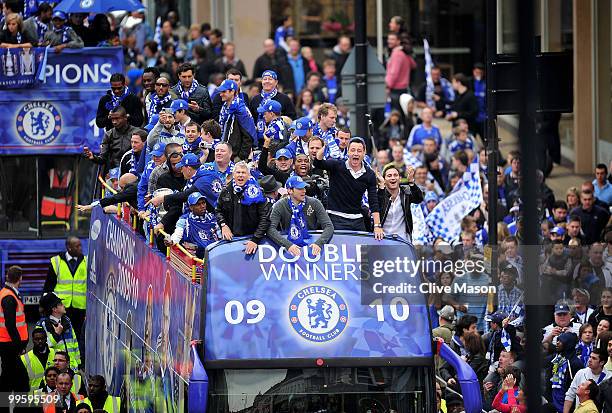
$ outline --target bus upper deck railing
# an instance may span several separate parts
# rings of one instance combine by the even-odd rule
[[[183,273],[189,274],[193,283],[197,283],[201,282],[201,275],[204,266],[204,260],[197,257],[180,244],[171,245],[166,247],[166,259],[171,262]],[[138,218],[133,209],[129,204],[125,203],[117,205],[117,218],[127,223],[131,227],[133,231],[137,231]],[[117,191],[113,188],[100,176],[97,177],[102,186],[102,197],[104,197],[107,190],[116,195]],[[155,248],[155,237],[154,230],[149,224],[149,230],[147,236],[147,242],[151,248]],[[158,229],[158,232],[168,239],[170,235],[163,230]],[[145,217],[144,220],[150,223],[149,217]]]

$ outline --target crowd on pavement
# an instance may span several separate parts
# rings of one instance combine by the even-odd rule
[[[262,53],[248,73],[235,45],[209,24],[183,26],[176,11],[167,12],[156,32],[141,9],[118,19],[108,15],[66,15],[41,2],[36,9],[19,12],[20,4],[4,3],[0,47],[53,46],[58,53],[64,48],[123,46],[127,71],[111,75],[108,93],[100,97],[95,124],[105,131],[100,147],[83,149],[83,156],[99,166],[109,186],[117,190],[78,208],[82,214],[99,207],[112,214],[121,201],[130,204],[142,234],[154,232],[158,249],[180,244],[201,258],[208,244],[246,236],[245,254],[254,254],[265,236],[297,257],[306,246],[316,256],[337,230],[366,231],[377,239],[393,235],[412,242],[415,229],[441,202],[464,185],[465,174],[477,166],[483,196],[481,204],[460,220],[461,234],[451,242],[439,236],[416,248],[420,257],[431,262],[483,260],[489,219],[497,224],[498,268],[492,272],[469,272],[461,276],[438,268],[423,274],[423,280],[443,287],[463,283],[473,286],[497,286],[495,294],[432,293],[429,297],[435,336],[441,337],[473,368],[481,382],[485,411],[524,412],[524,297],[525,275],[520,250],[523,243],[520,152],[512,151],[497,166],[497,199],[494,207],[488,204],[487,155],[483,142],[486,80],[483,64],[475,62],[469,74],[455,73],[447,80],[438,66],[431,67],[428,83],[414,84],[411,73],[425,69],[417,64],[404,20],[397,15],[389,23],[385,57],[388,100],[384,119],[371,137],[352,136],[348,107],[342,100],[340,71],[352,48],[350,36],[338,36],[337,45],[320,60],[294,34],[290,17],[283,18],[272,37],[263,41]],[[594,179],[579,183],[558,200],[545,182],[548,171],[536,171],[540,192],[540,282],[550,292],[549,325],[542,325],[542,340],[544,412],[612,412],[612,224],[610,220],[612,176],[606,164],[595,165]],[[10,267],[1,295],[0,351],[3,389],[61,394],[61,407],[80,413],[101,407],[109,413],[120,411],[121,401],[106,393],[104,376],[82,377],[87,263],[76,237],[67,238],[66,251],[52,258],[41,302],[41,318],[31,335],[33,349],[25,353],[28,336],[18,290],[22,270]],[[459,413],[463,409],[456,371],[444,362],[437,362],[439,411]],[[437,125],[447,122],[452,132],[446,137]]]

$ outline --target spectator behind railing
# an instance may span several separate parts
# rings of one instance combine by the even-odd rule
[[[67,16],[64,12],[55,10],[52,16],[52,21],[53,29],[46,31],[42,45],[54,47],[54,52],[59,53],[66,48],[80,48],[84,47],[84,41],[77,35],[73,29],[66,25]]]
[[[37,40],[33,38],[29,32],[24,31],[23,22],[21,16],[15,13],[11,13],[6,16],[6,28],[0,32],[0,48],[29,48],[36,46]]]

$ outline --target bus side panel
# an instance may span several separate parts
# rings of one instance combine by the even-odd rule
[[[164,257],[150,249],[144,240],[114,216],[103,214],[100,208],[96,208],[92,213],[89,246],[88,311],[86,345],[88,374],[103,374],[108,380],[109,392],[115,395],[123,395],[130,405],[157,410],[164,408],[183,412],[186,396],[186,383],[192,368],[190,341],[200,337],[200,317],[198,309],[202,291],[200,286],[194,284],[165,261]]]

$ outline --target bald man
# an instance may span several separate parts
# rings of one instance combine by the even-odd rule
[[[120,203],[127,202],[134,208],[137,209],[137,192],[138,180],[137,176],[131,173],[126,173],[119,178],[119,185],[120,191],[112,195],[93,202],[88,205],[77,205],[78,212],[85,213],[91,211],[96,206],[102,206],[107,214],[108,213],[115,212],[107,208],[115,206]]]

